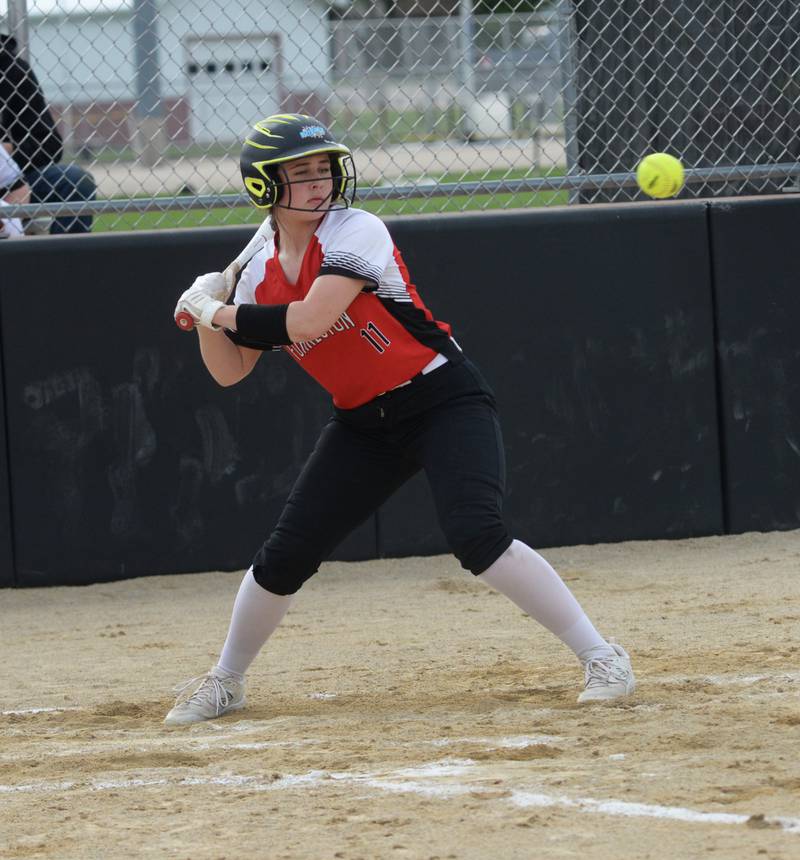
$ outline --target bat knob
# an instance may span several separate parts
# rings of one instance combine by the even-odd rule
[[[194,329],[195,323],[191,314],[185,311],[181,311],[175,315],[175,321],[179,328],[184,331],[190,331]]]

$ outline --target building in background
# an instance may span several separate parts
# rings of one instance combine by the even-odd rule
[[[244,0],[199,4],[185,0],[166,0],[160,4],[156,28],[165,142],[186,146],[193,143],[231,145],[239,141],[253,120],[280,110],[322,113],[330,88],[327,3],[320,0],[283,0],[279,3],[255,3]],[[58,13],[30,17],[30,53],[47,97],[57,116],[69,150],[95,153],[105,147],[120,149],[132,144],[135,134],[133,112],[136,96],[135,87],[133,9],[130,5],[112,12]]]
[[[346,134],[353,145],[373,147],[396,143],[531,137],[536,127],[560,125],[562,85],[554,15],[532,0],[504,4],[503,11],[488,12],[486,3],[457,0],[264,0],[260,3],[238,0],[223,5],[214,0],[124,0],[117,10],[30,16],[30,52],[70,152],[92,158],[108,148],[116,152],[134,150],[149,164],[165,155],[232,152],[253,119],[278,111],[303,111],[317,115]],[[133,9],[147,3],[159,11],[154,30],[147,33],[158,54],[155,64],[134,34],[142,22]],[[135,44],[159,74],[157,85],[147,86],[149,72],[140,65],[137,79]],[[148,98],[136,101],[144,80]]]

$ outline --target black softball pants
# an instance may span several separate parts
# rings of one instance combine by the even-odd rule
[[[253,564],[255,581],[272,593],[283,595],[294,594],[345,537],[420,469],[425,471],[433,496],[439,522],[451,549],[463,567],[477,575],[485,571],[512,543],[501,514],[505,482],[504,450],[493,395],[475,366],[466,359],[457,364],[450,362],[403,387],[387,393],[354,410],[337,409],[322,432],[289,497],[275,529],[255,557]]]

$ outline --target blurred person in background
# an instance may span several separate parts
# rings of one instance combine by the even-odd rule
[[[0,239],[18,238],[24,235],[22,222],[19,218],[2,217],[2,208],[12,205],[26,205],[30,200],[30,190],[25,182],[22,172],[8,151],[9,147],[0,144]]]
[[[63,141],[58,131],[36,75],[25,60],[18,55],[16,40],[10,36],[0,33],[0,142],[18,165],[30,189],[30,203],[80,201],[94,200],[96,188],[94,180],[85,170],[74,164],[62,165]],[[49,232],[53,234],[90,232],[92,224],[92,216],[60,217],[52,221]]]

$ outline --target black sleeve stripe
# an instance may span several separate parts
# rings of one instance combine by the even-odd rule
[[[359,264],[361,267],[374,270],[376,272],[382,271],[382,268],[378,267],[375,262],[360,255],[344,251],[334,251],[327,252],[324,256],[324,261],[334,261],[332,262],[348,261]]]
[[[323,262],[323,267],[336,266],[349,269],[358,273],[359,277],[363,277],[375,282],[379,283],[383,273],[383,269],[356,255],[344,253],[331,252],[325,255]]]
[[[319,271],[319,275],[337,275],[359,280],[365,280],[369,281],[373,289],[377,289],[379,282],[372,276],[362,272],[354,271],[352,268],[341,266],[323,264]]]
[[[403,295],[387,294],[379,289],[375,293],[377,297],[389,301],[413,304],[411,297],[407,295]]]

